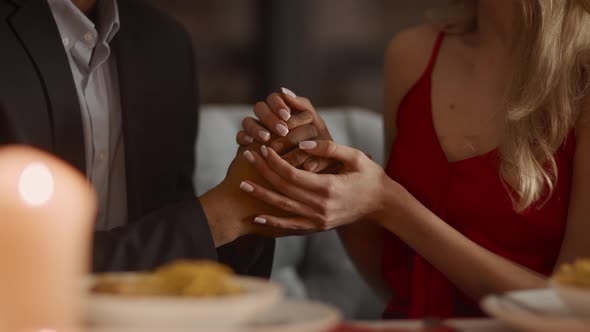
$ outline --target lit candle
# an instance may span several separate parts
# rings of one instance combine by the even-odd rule
[[[83,289],[80,282],[89,269],[92,227],[96,212],[96,199],[91,187],[83,175],[64,162],[48,154],[29,147],[9,146],[0,149],[0,331],[39,330],[56,330],[78,326],[81,322]]]

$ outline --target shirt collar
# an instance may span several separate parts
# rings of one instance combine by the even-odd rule
[[[69,51],[74,44],[82,38],[87,33],[94,30],[95,25],[80,9],[75,6],[71,0],[48,0],[48,2],[61,35],[65,48]],[[110,43],[119,30],[120,24],[117,0],[97,0],[98,33],[101,42]]]
[[[110,43],[115,36],[119,30],[120,26],[119,12],[118,7],[117,0],[98,0],[99,30],[100,28],[99,34],[103,42]]]

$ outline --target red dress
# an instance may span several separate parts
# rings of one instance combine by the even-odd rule
[[[398,132],[386,170],[389,176],[403,186],[419,201],[448,224],[479,245],[508,259],[545,275],[552,273],[562,242],[566,224],[575,146],[575,137],[571,134],[555,156],[558,169],[558,182],[553,194],[543,207],[533,207],[523,214],[515,212],[509,195],[502,182],[499,173],[499,158],[496,150],[471,158],[449,163],[439,142],[433,125],[431,109],[431,76],[443,38],[442,33],[437,40],[428,68],[400,103],[397,119]],[[483,315],[477,304],[456,288],[445,276],[393,234],[386,234],[382,263],[384,275],[392,289],[394,295],[384,314],[384,318],[461,317],[475,317]]]

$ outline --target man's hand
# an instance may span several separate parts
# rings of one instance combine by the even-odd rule
[[[241,188],[243,181],[253,181],[263,183],[272,188],[259,174],[245,158],[249,154],[244,155],[246,148],[251,151],[260,151],[261,144],[256,143],[240,148],[228,171],[225,179],[216,187],[202,196],[200,201],[208,220],[211,233],[216,247],[229,243],[244,235],[255,234],[270,237],[280,237],[296,234],[291,232],[269,228],[255,223],[256,217],[262,213],[275,213],[282,216],[288,216],[288,213],[266,204],[246,194]]]
[[[316,173],[326,170],[333,162],[327,159],[314,157],[297,148],[300,142],[312,139],[327,140],[333,140],[324,122],[308,99],[302,97],[298,97],[288,89],[283,88],[281,94],[274,93],[267,97],[266,102],[259,102],[254,109],[254,113],[258,120],[251,117],[245,118],[242,123],[243,131],[238,132],[237,141],[242,146],[250,144],[255,141],[267,145],[273,149],[292,165]],[[277,135],[275,140],[272,134]]]

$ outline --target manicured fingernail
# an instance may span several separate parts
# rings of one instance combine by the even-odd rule
[[[282,136],[286,136],[289,132],[289,130],[286,126],[282,124],[278,124],[276,127],[277,132]]]
[[[285,109],[280,109],[278,113],[279,113],[279,116],[285,121],[287,121],[291,118],[291,114]]]
[[[288,89],[283,87],[284,88],[281,88],[282,93],[289,96],[293,98],[296,98],[297,96],[294,92]]]
[[[245,182],[242,182],[240,185],[240,189],[248,193],[252,193],[254,191],[254,187],[251,185]]]
[[[254,221],[255,223],[263,225],[267,223],[267,220],[263,218],[257,217]]]
[[[318,144],[314,141],[302,141],[304,142],[300,142],[299,147],[303,150],[311,150],[316,148]]]
[[[271,135],[270,134],[269,132],[264,131],[260,131],[258,134],[260,138],[264,140],[265,141],[269,140]]]
[[[261,152],[264,158],[267,158],[268,156],[268,150],[266,146],[262,145],[261,148]]]
[[[319,165],[318,161],[314,160],[311,160],[305,164],[305,169],[310,172],[314,172],[319,166]]]
[[[255,158],[253,154],[249,151],[245,151],[244,153],[244,157],[251,163],[254,163],[255,162]]]
[[[252,144],[254,140],[253,137],[249,136],[245,136],[244,138],[245,142],[249,143],[247,144]]]

